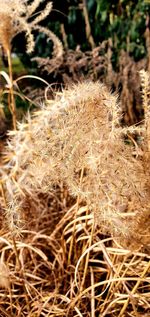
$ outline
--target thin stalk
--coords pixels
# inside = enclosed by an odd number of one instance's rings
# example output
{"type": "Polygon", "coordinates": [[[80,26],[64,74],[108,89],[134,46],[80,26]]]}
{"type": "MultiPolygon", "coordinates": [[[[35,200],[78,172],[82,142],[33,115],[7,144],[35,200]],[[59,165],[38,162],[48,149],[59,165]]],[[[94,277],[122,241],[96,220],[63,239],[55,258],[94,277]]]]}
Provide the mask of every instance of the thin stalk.
{"type": "MultiPolygon", "coordinates": [[[[68,258],[68,265],[69,265],[71,261],[71,257],[73,249],[73,245],[75,238],[75,230],[76,222],[74,221],[73,230],[71,239],[69,251],[68,258]]],[[[80,199],[79,194],[77,198],[76,208],[76,212],[74,218],[74,220],[76,219],[78,210],[79,208],[79,203],[80,199]]],[[[85,168],[82,168],[80,178],[80,185],[81,185],[83,177],[84,169],[85,168]]]]}
{"type": "Polygon", "coordinates": [[[95,44],[94,39],[92,35],[91,28],[90,24],[88,11],[87,6],[86,0],[82,0],[82,4],[83,14],[85,22],[85,30],[87,39],[92,49],[96,48],[95,47],[95,44]]]}
{"type": "MultiPolygon", "coordinates": [[[[85,281],[87,273],[89,261],[90,253],[89,251],[86,256],[86,259],[84,265],[84,271],[82,280],[80,290],[82,292],[84,288],[85,281]]],[[[91,247],[92,243],[94,228],[94,220],[92,226],[91,230],[91,234],[89,238],[88,245],[88,247],[91,247]]],[[[93,293],[93,288],[92,291],[93,293]]]]}
{"type": "Polygon", "coordinates": [[[14,96],[13,85],[13,75],[12,66],[11,51],[9,48],[7,51],[8,64],[9,70],[9,75],[11,84],[9,88],[10,94],[10,101],[9,108],[12,115],[13,125],[14,130],[16,130],[16,108],[14,96]]]}

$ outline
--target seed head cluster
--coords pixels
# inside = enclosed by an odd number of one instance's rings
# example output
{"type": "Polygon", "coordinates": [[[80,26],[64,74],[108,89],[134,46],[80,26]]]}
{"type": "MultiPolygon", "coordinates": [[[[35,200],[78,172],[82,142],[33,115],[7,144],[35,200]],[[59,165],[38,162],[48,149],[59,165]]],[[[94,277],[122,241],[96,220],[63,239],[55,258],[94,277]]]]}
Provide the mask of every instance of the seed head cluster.
{"type": "Polygon", "coordinates": [[[139,132],[140,139],[144,138],[144,127],[138,128],[139,127],[122,128],[120,125],[120,114],[116,96],[110,94],[106,87],[102,84],[98,82],[95,83],[90,81],[77,84],[70,87],[61,92],[56,93],[55,99],[50,101],[48,106],[44,106],[41,110],[28,117],[26,122],[18,124],[18,131],[14,131],[10,133],[10,140],[6,154],[6,163],[3,172],[3,176],[7,190],[7,198],[10,206],[9,213],[9,220],[12,216],[11,226],[18,221],[20,212],[23,211],[23,203],[26,197],[31,197],[38,202],[39,198],[39,193],[48,193],[54,191],[59,184],[63,183],[74,197],[78,197],[79,201],[87,204],[89,209],[94,213],[96,221],[105,231],[110,231],[117,236],[122,234],[126,237],[135,236],[137,241],[148,234],[147,227],[144,223],[143,219],[149,219],[149,189],[146,171],[138,144],[132,141],[132,136],[128,145],[125,139],[125,135],[135,130],[139,132]]]}

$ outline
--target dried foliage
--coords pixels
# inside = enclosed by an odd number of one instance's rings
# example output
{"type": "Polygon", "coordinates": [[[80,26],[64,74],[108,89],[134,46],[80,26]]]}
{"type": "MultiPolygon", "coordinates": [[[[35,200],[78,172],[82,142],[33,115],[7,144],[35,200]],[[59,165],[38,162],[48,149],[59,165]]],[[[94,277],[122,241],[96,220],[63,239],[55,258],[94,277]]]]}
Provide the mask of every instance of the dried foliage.
{"type": "Polygon", "coordinates": [[[62,75],[62,81],[66,84],[70,83],[72,81],[76,82],[84,80],[85,78],[93,80],[100,79],[101,81],[105,79],[105,80],[109,82],[111,81],[112,73],[112,63],[111,59],[112,55],[112,51],[111,49],[112,45],[111,40],[107,41],[104,41],[101,45],[97,47],[92,50],[84,52],[82,51],[81,50],[79,46],[74,50],[67,50],[65,55],[64,53],[64,59],[62,64],[59,70],[55,72],[55,76],[60,75],[62,75]]]}
{"type": "MultiPolygon", "coordinates": [[[[50,61],[49,66],[49,73],[51,66],[51,71],[55,70],[62,61],[63,47],[61,42],[53,32],[39,25],[40,22],[48,16],[51,11],[52,7],[52,2],[48,2],[44,9],[34,18],[34,12],[39,6],[42,0],[35,0],[31,3],[30,1],[26,0],[4,0],[1,6],[0,11],[0,42],[6,55],[7,55],[9,72],[9,76],[6,74],[9,80],[9,90],[8,107],[13,119],[13,127],[16,131],[16,109],[14,93],[14,87],[13,74],[11,52],[11,44],[13,39],[18,33],[25,32],[27,40],[27,53],[31,53],[34,49],[35,44],[34,39],[33,32],[38,31],[46,34],[50,40],[52,40],[54,44],[53,54],[52,58],[49,58],[50,61]]],[[[41,64],[41,59],[37,60],[41,64]]],[[[0,76],[1,74],[5,72],[1,72],[0,76]]]]}
{"type": "Polygon", "coordinates": [[[112,63],[114,56],[114,49],[111,38],[107,41],[102,42],[101,45],[93,49],[94,50],[84,52],[78,47],[74,50],[67,50],[62,64],[57,70],[56,68],[54,75],[57,80],[64,83],[66,85],[73,81],[76,82],[84,80],[84,79],[99,80],[108,86],[112,90],[119,93],[119,100],[121,105],[123,116],[123,122],[129,125],[137,123],[143,119],[143,112],[141,94],[141,84],[140,80],[139,71],[143,69],[148,69],[148,71],[150,67],[149,58],[149,29],[148,26],[145,33],[146,41],[147,53],[147,57],[137,62],[130,56],[128,52],[121,50],[119,55],[118,62],[116,62],[115,69],[112,63]]]}
{"type": "Polygon", "coordinates": [[[33,36],[31,32],[31,29],[26,21],[24,14],[26,13],[28,17],[27,9],[26,5],[27,1],[13,0],[7,1],[9,0],[4,0],[0,10],[1,29],[0,36],[0,40],[2,45],[6,51],[9,49],[13,38],[17,33],[24,32],[26,33],[27,41],[27,50],[29,53],[33,50],[34,44],[33,36]]]}
{"type": "Polygon", "coordinates": [[[5,135],[6,131],[6,119],[3,107],[2,106],[1,104],[0,107],[0,138],[1,138],[5,135]]]}
{"type": "Polygon", "coordinates": [[[27,119],[25,123],[18,124],[18,131],[10,131],[10,137],[1,169],[1,213],[7,210],[8,228],[7,232],[1,229],[0,240],[0,274],[1,280],[0,289],[0,316],[27,316],[31,317],[38,316],[66,316],[70,317],[77,316],[117,316],[141,316],[148,317],[150,306],[150,287],[149,224],[149,80],[149,75],[142,70],[143,104],[145,111],[145,121],[143,125],[126,128],[120,128],[120,117],[118,104],[115,96],[110,94],[105,86],[97,82],[83,82],[56,93],[54,100],[49,100],[47,105],[27,119]],[[132,245],[132,251],[119,245],[118,235],[122,246],[129,238],[132,245]],[[141,144],[137,144],[130,133],[137,131],[141,144]],[[125,141],[124,136],[128,135],[129,146],[125,141]],[[24,223],[24,229],[19,223],[20,218],[24,223]],[[17,231],[20,235],[14,236],[17,231]]]}
{"type": "Polygon", "coordinates": [[[148,139],[147,130],[144,125],[140,127],[121,128],[119,123],[120,117],[116,97],[110,94],[104,85],[91,82],[84,82],[57,94],[54,100],[49,101],[49,105],[36,113],[32,119],[28,116],[27,123],[20,123],[17,131],[10,132],[11,138],[6,155],[6,163],[3,171],[7,197],[10,207],[7,211],[10,229],[13,233],[20,225],[20,213],[28,197],[40,205],[39,194],[53,192],[56,187],[63,183],[74,197],[77,197],[79,201],[86,204],[104,228],[104,232],[109,231],[116,236],[123,236],[127,242],[128,238],[132,244],[146,244],[149,233],[149,175],[146,166],[149,159],[147,155],[143,155],[147,150],[148,139]],[[141,140],[141,149],[131,136],[131,132],[139,133],[141,140]],[[125,144],[124,137],[127,133],[131,141],[130,145],[125,144]]]}
{"type": "MultiPolygon", "coordinates": [[[[0,228],[0,316],[5,317],[65,316],[96,317],[149,316],[150,306],[150,262],[149,249],[150,226],[149,181],[150,177],[149,168],[150,135],[149,120],[149,87],[150,81],[148,73],[141,71],[143,106],[145,118],[140,125],[123,128],[120,123],[122,119],[116,96],[109,93],[106,86],[97,82],[85,81],[56,93],[53,100],[47,100],[47,105],[27,118],[24,123],[18,123],[18,131],[10,131],[8,144],[0,161],[0,228]],[[3,212],[7,215],[7,231],[3,227],[3,212]],[[137,139],[132,138],[135,132],[137,139]]],[[[136,91],[132,86],[138,87],[138,95],[140,90],[139,78],[137,74],[138,68],[125,52],[121,53],[119,64],[120,80],[112,67],[111,59],[112,55],[111,42],[105,42],[102,46],[84,54],[78,49],[76,58],[69,50],[65,66],[72,71],[75,81],[83,77],[83,69],[87,71],[87,77],[94,79],[100,78],[116,90],[121,86],[121,99],[124,103],[124,110],[128,110],[125,120],[131,123],[136,122],[131,106],[135,99],[136,91]],[[71,58],[75,58],[74,63],[68,58],[69,54],[71,58]],[[106,55],[102,54],[106,50],[106,55]]],[[[48,61],[44,59],[38,61],[50,72],[56,70],[62,62],[62,45],[52,32],[36,25],[51,11],[51,1],[45,10],[31,22],[33,27],[28,29],[22,20],[25,16],[29,18],[39,6],[41,0],[35,0],[31,3],[24,0],[19,10],[16,6],[21,1],[9,1],[10,7],[13,2],[20,24],[20,29],[26,32],[29,44],[32,39],[32,29],[44,32],[54,41],[54,58],[48,61]],[[24,12],[24,6],[29,9],[24,12]]],[[[9,27],[5,31],[5,49],[10,44],[15,33],[10,33],[10,19],[6,19],[9,27]]],[[[140,64],[139,69],[146,65],[145,60],[140,64]]],[[[63,78],[70,81],[69,75],[63,78]]],[[[139,104],[140,96],[135,101],[139,104]]],[[[6,0],[5,7],[9,6],[6,0]]]]}
{"type": "Polygon", "coordinates": [[[48,2],[44,9],[40,13],[39,15],[34,16],[35,11],[37,10],[40,4],[44,0],[35,0],[31,3],[27,0],[4,0],[1,6],[0,11],[0,41],[2,45],[6,51],[10,48],[11,43],[13,39],[18,33],[25,32],[27,41],[27,52],[30,53],[34,50],[34,42],[33,31],[43,32],[47,35],[49,39],[53,41],[54,45],[53,58],[51,62],[54,68],[55,61],[57,64],[57,56],[58,60],[62,57],[63,51],[63,47],[60,41],[54,33],[46,28],[40,26],[39,23],[43,20],[48,16],[52,9],[52,1],[48,2]]]}
{"type": "MultiPolygon", "coordinates": [[[[22,239],[16,239],[14,248],[14,242],[10,233],[1,233],[0,240],[0,256],[1,260],[0,269],[0,275],[2,276],[0,288],[0,314],[2,317],[15,316],[27,316],[32,317],[36,316],[53,317],[67,316],[71,317],[80,316],[114,316],[118,317],[127,316],[137,316],[148,317],[150,305],[149,287],[150,283],[150,257],[147,253],[140,250],[134,252],[121,248],[111,237],[102,235],[101,230],[97,230],[93,231],[93,217],[86,207],[81,207],[79,210],[77,205],[73,205],[64,215],[54,228],[52,228],[52,214],[45,213],[41,205],[41,214],[40,221],[32,231],[30,225],[34,211],[32,209],[33,214],[28,216],[28,230],[21,230],[22,239]]],[[[54,209],[59,217],[59,210],[54,209]]]]}
{"type": "Polygon", "coordinates": [[[61,42],[58,38],[53,32],[49,30],[44,27],[34,26],[34,29],[39,31],[45,33],[47,37],[53,41],[54,45],[53,51],[52,58],[48,57],[46,58],[40,57],[36,57],[31,60],[36,61],[38,61],[37,62],[40,68],[41,66],[43,71],[45,70],[49,73],[53,72],[59,68],[63,61],[63,47],[61,42]]]}

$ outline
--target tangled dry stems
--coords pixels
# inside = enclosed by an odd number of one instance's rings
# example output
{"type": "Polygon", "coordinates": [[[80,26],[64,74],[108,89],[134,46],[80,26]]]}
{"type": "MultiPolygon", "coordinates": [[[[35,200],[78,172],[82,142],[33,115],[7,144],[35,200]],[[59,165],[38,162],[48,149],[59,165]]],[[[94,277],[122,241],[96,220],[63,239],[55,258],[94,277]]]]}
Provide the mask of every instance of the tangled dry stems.
{"type": "MultiPolygon", "coordinates": [[[[94,317],[99,315],[103,316],[148,316],[150,304],[149,287],[150,280],[149,273],[149,264],[150,258],[148,254],[139,250],[135,252],[122,248],[109,236],[103,236],[100,229],[93,231],[94,222],[93,217],[86,207],[82,207],[77,210],[77,205],[75,205],[64,214],[52,232],[51,233],[51,215],[47,213],[40,218],[47,217],[47,225],[43,230],[42,221],[38,226],[36,231],[30,228],[30,224],[28,224],[28,230],[22,230],[22,240],[16,238],[17,256],[10,233],[1,234],[0,241],[1,248],[0,253],[1,262],[0,269],[0,274],[4,277],[1,281],[0,302],[0,310],[1,316],[27,316],[31,317],[36,316],[90,316],[94,317]]],[[[31,220],[31,214],[28,220],[31,220]]]]}

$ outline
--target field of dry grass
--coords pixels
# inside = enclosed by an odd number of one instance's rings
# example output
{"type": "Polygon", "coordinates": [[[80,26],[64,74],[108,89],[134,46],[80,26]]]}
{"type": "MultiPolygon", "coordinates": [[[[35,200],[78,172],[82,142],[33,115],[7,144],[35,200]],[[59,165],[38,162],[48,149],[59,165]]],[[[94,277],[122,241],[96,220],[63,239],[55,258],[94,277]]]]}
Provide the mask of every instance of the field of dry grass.
{"type": "MultiPolygon", "coordinates": [[[[149,56],[136,64],[126,51],[121,51],[117,70],[112,67],[112,40],[105,41],[98,47],[93,46],[93,39],[90,34],[91,52],[82,52],[78,47],[75,52],[68,49],[64,54],[62,43],[53,32],[39,25],[42,20],[48,16],[52,9],[51,1],[43,7],[43,11],[37,12],[42,0],[25,1],[15,0],[5,1],[0,9],[0,41],[8,62],[8,75],[5,69],[0,72],[0,99],[0,161],[0,317],[150,317],[150,174],[149,170],[150,152],[150,101],[149,78],[150,64],[149,56]],[[53,43],[53,53],[51,58],[35,58],[42,68],[62,80],[57,91],[45,80],[36,76],[21,76],[14,80],[12,60],[12,40],[20,32],[25,32],[27,43],[27,53],[34,50],[34,31],[44,33],[53,43]],[[31,113],[30,108],[24,119],[20,121],[16,104],[16,96],[39,109],[31,113]],[[26,86],[26,94],[22,94],[19,81],[28,78],[39,81],[47,87],[33,90],[26,86]],[[11,122],[8,131],[3,102],[7,103],[7,109],[11,122]],[[43,101],[39,107],[39,100],[43,101]]],[[[148,25],[145,32],[147,52],[150,53],[148,25]]],[[[89,26],[88,16],[85,10],[86,22],[89,26]]]]}

